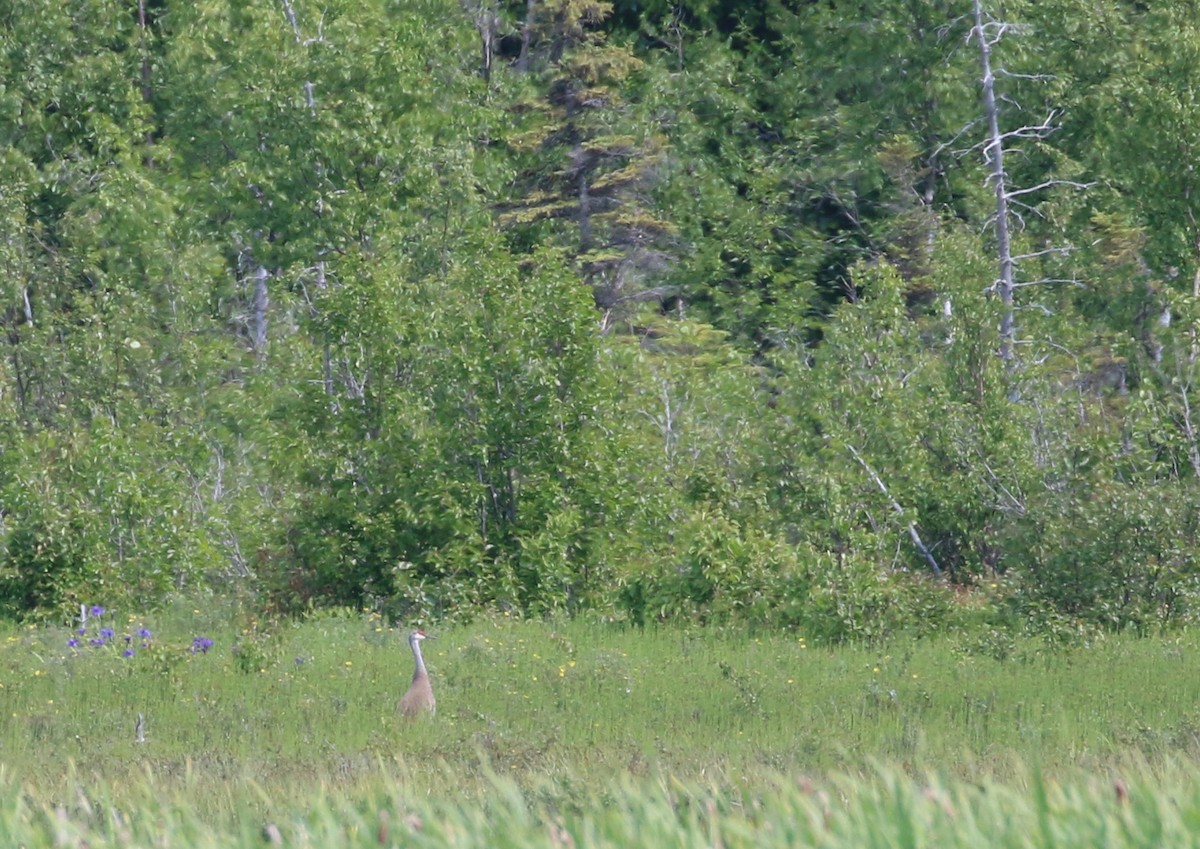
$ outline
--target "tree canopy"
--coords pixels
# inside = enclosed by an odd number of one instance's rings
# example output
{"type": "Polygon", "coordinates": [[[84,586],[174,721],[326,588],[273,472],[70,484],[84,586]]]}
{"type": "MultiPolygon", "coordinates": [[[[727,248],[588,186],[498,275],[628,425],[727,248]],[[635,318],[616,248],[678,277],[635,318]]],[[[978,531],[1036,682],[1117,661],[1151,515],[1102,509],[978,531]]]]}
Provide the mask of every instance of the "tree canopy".
{"type": "Polygon", "coordinates": [[[281,611],[354,604],[401,616],[469,617],[482,610],[593,612],[635,623],[678,617],[792,628],[833,641],[975,619],[991,627],[1150,628],[1190,621],[1198,607],[1200,229],[1197,225],[1196,9],[1105,0],[839,3],[645,2],[582,0],[203,0],[28,0],[0,17],[0,616],[54,616],[97,598],[149,605],[186,592],[246,592],[281,611]]]}

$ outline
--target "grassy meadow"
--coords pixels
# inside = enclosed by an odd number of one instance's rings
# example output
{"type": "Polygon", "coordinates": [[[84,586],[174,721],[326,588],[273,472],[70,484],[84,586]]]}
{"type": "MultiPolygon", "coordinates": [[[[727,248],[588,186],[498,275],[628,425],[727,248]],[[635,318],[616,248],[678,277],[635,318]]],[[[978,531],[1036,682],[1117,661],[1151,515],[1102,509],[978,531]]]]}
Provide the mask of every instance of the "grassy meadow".
{"type": "Polygon", "coordinates": [[[638,631],[595,622],[525,622],[503,617],[435,630],[424,648],[438,698],[437,717],[407,722],[395,710],[413,668],[403,633],[371,615],[326,615],[300,623],[266,623],[249,615],[187,606],[151,618],[115,610],[90,619],[87,628],[7,626],[0,637],[0,844],[17,846],[380,846],[1087,846],[1200,845],[1200,784],[1192,780],[1200,749],[1200,636],[1112,637],[1067,648],[950,637],[873,647],[816,648],[795,637],[676,627],[638,631]]]}

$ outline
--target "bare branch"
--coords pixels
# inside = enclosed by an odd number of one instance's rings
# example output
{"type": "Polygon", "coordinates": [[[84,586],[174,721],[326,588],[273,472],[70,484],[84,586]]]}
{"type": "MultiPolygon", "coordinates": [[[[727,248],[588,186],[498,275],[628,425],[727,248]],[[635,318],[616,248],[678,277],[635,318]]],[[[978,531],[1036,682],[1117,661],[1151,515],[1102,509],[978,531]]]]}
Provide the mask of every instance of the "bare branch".
{"type": "MultiPolygon", "coordinates": [[[[977,126],[979,120],[972,120],[964,126],[950,139],[934,149],[932,156],[936,157],[949,148],[959,139],[977,126]]],[[[950,151],[956,156],[978,149],[979,143],[964,150],[958,150],[950,151]]]]}
{"type": "Polygon", "coordinates": [[[1047,277],[1029,281],[1022,281],[1014,284],[1014,288],[1022,288],[1055,284],[1063,284],[1076,286],[1084,289],[1086,285],[1076,278],[1051,278],[1047,277]]]}
{"type": "Polygon", "coordinates": [[[981,44],[989,48],[998,43],[1009,30],[1016,32],[1027,31],[1028,27],[1023,25],[992,20],[982,21],[981,10],[977,9],[975,26],[970,29],[966,38],[968,45],[977,31],[981,39],[981,44]]]}
{"type": "Polygon", "coordinates": [[[282,0],[283,7],[285,16],[293,32],[295,39],[298,43],[301,41],[301,34],[296,14],[294,9],[289,0],[282,0]]]}
{"type": "Polygon", "coordinates": [[[1096,183],[1081,183],[1076,181],[1057,179],[1045,181],[1035,186],[1009,191],[1006,196],[1010,199],[1027,194],[1058,186],[1067,186],[1072,188],[1083,189],[1091,188],[1096,183]]]}
{"type": "MultiPolygon", "coordinates": [[[[1012,512],[1019,516],[1025,516],[1026,508],[1023,499],[1014,494],[1000,479],[989,463],[983,451],[976,446],[975,452],[979,461],[990,480],[992,491],[999,496],[1001,500],[1007,503],[1012,512]]],[[[997,509],[1004,510],[1003,504],[996,504],[997,509]]]]}
{"type": "Polygon", "coordinates": [[[324,42],[323,26],[325,15],[323,11],[321,17],[318,23],[318,34],[315,38],[303,39],[295,10],[290,1],[291,0],[282,0],[285,17],[291,29],[296,42],[304,46],[309,46],[313,44],[324,42]]]}
{"type": "Polygon", "coordinates": [[[1037,81],[1050,81],[1058,79],[1057,75],[1049,74],[1029,74],[1012,72],[1002,69],[994,69],[995,76],[1001,76],[1012,79],[1021,79],[1037,81]]]}
{"type": "Polygon", "coordinates": [[[1013,209],[1012,214],[1020,220],[1021,225],[1021,229],[1024,229],[1024,219],[1017,210],[1023,210],[1034,215],[1039,218],[1045,220],[1045,215],[1040,209],[1024,202],[1020,201],[1012,201],[1012,207],[1013,209]]]}
{"type": "Polygon", "coordinates": [[[1059,255],[1069,255],[1075,251],[1075,247],[1070,245],[1065,246],[1056,246],[1029,253],[1016,255],[1013,257],[1014,261],[1018,261],[1026,259],[1035,258],[1041,256],[1054,254],[1059,255]]]}
{"type": "MultiPolygon", "coordinates": [[[[904,511],[900,504],[893,497],[880,477],[852,445],[847,444],[847,448],[854,458],[872,479],[883,494],[888,500],[897,516],[903,517],[904,511]]],[[[907,528],[909,535],[922,559],[929,565],[935,577],[940,579],[943,573],[940,567],[929,548],[924,544],[917,530],[915,521],[909,521],[907,528]]]]}
{"type": "Polygon", "coordinates": [[[1196,429],[1193,424],[1187,387],[1182,387],[1179,393],[1182,402],[1183,410],[1182,425],[1184,433],[1188,440],[1188,452],[1189,460],[1196,474],[1200,476],[1200,446],[1198,446],[1196,429]]]}
{"type": "Polygon", "coordinates": [[[1056,127],[1044,124],[1028,125],[1004,132],[999,135],[997,141],[1005,141],[1011,139],[1028,139],[1043,140],[1056,131],[1056,127]]]}

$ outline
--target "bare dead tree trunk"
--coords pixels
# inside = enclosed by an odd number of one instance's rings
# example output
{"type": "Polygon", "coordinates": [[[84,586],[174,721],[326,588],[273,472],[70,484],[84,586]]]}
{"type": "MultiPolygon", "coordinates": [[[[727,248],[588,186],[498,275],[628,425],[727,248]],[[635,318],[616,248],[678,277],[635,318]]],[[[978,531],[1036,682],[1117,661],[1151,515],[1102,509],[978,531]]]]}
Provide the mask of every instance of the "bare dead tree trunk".
{"type": "Polygon", "coordinates": [[[495,18],[490,18],[480,26],[481,46],[481,73],[485,82],[490,82],[494,54],[495,18]]]}
{"type": "Polygon", "coordinates": [[[1016,25],[994,20],[983,11],[982,0],[973,0],[974,23],[969,35],[979,41],[983,109],[987,128],[983,149],[988,178],[996,197],[995,227],[1000,275],[989,289],[1000,297],[1001,305],[999,354],[1010,374],[1015,367],[1015,293],[1018,288],[1050,284],[1079,284],[1074,278],[1059,279],[1044,277],[1040,279],[1017,281],[1017,266],[1020,261],[1055,254],[1066,255],[1073,250],[1069,245],[1052,247],[1023,254],[1014,254],[1012,243],[1014,227],[1022,222],[1016,206],[1025,206],[1020,197],[1055,187],[1087,188],[1092,184],[1054,178],[1032,186],[1012,188],[1005,165],[1006,145],[1013,140],[1044,140],[1056,130],[1054,109],[1038,124],[1025,125],[1009,131],[1001,131],[999,98],[996,91],[996,78],[1000,75],[1030,79],[1047,79],[1044,75],[1009,72],[994,66],[992,49],[1008,31],[1016,29],[1016,25]]]}
{"type": "Polygon", "coordinates": [[[580,232],[580,250],[586,252],[591,248],[592,240],[589,177],[587,168],[581,167],[577,177],[577,192],[579,208],[578,216],[580,232]]]}
{"type": "MultiPolygon", "coordinates": [[[[3,324],[7,327],[6,340],[9,346],[11,366],[15,391],[22,418],[27,415],[28,382],[22,356],[21,335],[18,329],[21,320],[17,317],[15,309],[9,309],[5,311],[3,324]]],[[[23,321],[32,328],[34,324],[34,315],[30,295],[29,283],[22,285],[23,321]]]]}
{"type": "Polygon", "coordinates": [[[1181,400],[1182,412],[1182,427],[1184,434],[1188,441],[1188,457],[1194,473],[1200,478],[1200,441],[1198,437],[1196,427],[1192,420],[1192,412],[1190,408],[1189,393],[1192,388],[1189,381],[1179,386],[1178,391],[1181,400]]]}
{"type": "Polygon", "coordinates": [[[260,358],[265,354],[267,339],[269,297],[266,282],[270,275],[265,266],[259,265],[254,274],[254,290],[252,302],[251,323],[251,336],[253,349],[260,358]]]}
{"type": "MultiPolygon", "coordinates": [[[[477,4],[472,8],[468,6],[469,11],[473,11],[473,21],[480,38],[481,58],[481,75],[486,82],[490,82],[495,52],[495,44],[500,25],[500,19],[492,0],[476,0],[477,4]]],[[[524,32],[521,46],[525,47],[524,32]]]]}
{"type": "Polygon", "coordinates": [[[1006,172],[1004,168],[1004,138],[1000,131],[999,111],[995,91],[995,75],[992,68],[991,53],[992,42],[986,30],[980,0],[973,0],[974,26],[973,33],[979,44],[982,74],[983,103],[987,127],[987,137],[984,148],[984,154],[996,200],[996,232],[999,261],[999,277],[994,285],[1002,305],[1000,332],[1000,358],[1011,368],[1013,360],[1013,346],[1015,327],[1013,307],[1014,299],[1015,266],[1012,253],[1006,172]]]}
{"type": "Polygon", "coordinates": [[[531,43],[533,37],[536,0],[527,0],[525,19],[521,29],[521,45],[516,65],[516,69],[521,72],[529,72],[531,43]]]}
{"type": "Polygon", "coordinates": [[[151,68],[147,52],[146,38],[147,32],[146,0],[138,0],[138,22],[141,39],[141,50],[142,54],[141,69],[141,94],[144,102],[151,102],[153,91],[151,85],[151,68]]]}

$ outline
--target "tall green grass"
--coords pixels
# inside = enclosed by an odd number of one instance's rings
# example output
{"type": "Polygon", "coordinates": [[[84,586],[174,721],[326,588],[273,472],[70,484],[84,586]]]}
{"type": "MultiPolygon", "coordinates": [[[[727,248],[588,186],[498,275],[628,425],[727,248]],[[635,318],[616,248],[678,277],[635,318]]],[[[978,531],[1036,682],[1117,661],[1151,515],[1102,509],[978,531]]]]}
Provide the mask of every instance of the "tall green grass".
{"type": "Polygon", "coordinates": [[[235,849],[273,845],[316,847],[487,847],[520,849],[582,847],[677,847],[865,849],[1087,847],[1187,847],[1200,845],[1200,792],[1191,765],[1137,771],[1119,780],[1072,771],[1054,780],[1036,771],[1022,771],[1004,781],[989,779],[974,783],[931,776],[917,777],[892,766],[855,776],[835,775],[814,782],[766,772],[751,779],[720,783],[625,775],[602,787],[584,787],[564,802],[559,784],[518,783],[514,778],[490,775],[481,794],[461,795],[452,788],[428,786],[436,774],[381,775],[369,788],[314,787],[301,799],[277,806],[262,792],[246,793],[230,812],[216,817],[200,815],[189,796],[163,790],[148,776],[118,805],[103,793],[79,794],[56,801],[32,800],[7,776],[0,773],[0,844],[27,847],[174,847],[235,849]]]}
{"type": "MultiPolygon", "coordinates": [[[[974,828],[1003,828],[989,800],[1002,797],[1024,807],[1046,841],[1011,845],[1050,845],[1061,817],[1113,830],[1140,805],[1132,784],[1196,804],[1187,785],[1174,786],[1200,751],[1200,641],[1194,634],[1148,639],[1118,636],[1063,650],[1032,641],[1001,648],[950,638],[873,647],[814,648],[800,639],[681,628],[628,630],[593,622],[529,623],[503,617],[438,632],[425,646],[438,698],[436,718],[406,723],[395,710],[412,672],[403,634],[371,616],[330,615],[299,623],[265,623],[250,616],[184,607],[153,620],[107,615],[117,646],[70,648],[71,628],[12,628],[0,632],[0,795],[0,827],[30,846],[67,822],[89,831],[88,845],[142,845],[114,835],[137,819],[174,824],[192,840],[169,845],[230,845],[231,836],[259,843],[262,824],[277,820],[310,835],[311,845],[366,845],[344,829],[378,830],[381,810],[397,829],[410,813],[428,824],[411,840],[418,845],[468,845],[453,835],[433,836],[433,821],[457,823],[455,835],[475,834],[510,815],[514,844],[571,845],[550,827],[560,817],[576,840],[591,828],[600,846],[635,819],[639,835],[663,828],[713,846],[711,828],[721,828],[720,845],[738,845],[741,832],[786,831],[777,806],[824,829],[811,845],[848,846],[883,826],[910,829],[863,845],[921,845],[964,838],[974,828]],[[149,646],[122,658],[122,636],[144,626],[154,632],[149,646]],[[1117,804],[1112,786],[1116,776],[1130,784],[1129,801],[1117,804]],[[214,640],[208,653],[191,651],[197,635],[214,640]],[[341,830],[338,844],[318,841],[322,829],[341,830]],[[143,714],[145,741],[135,741],[136,715],[143,714]]],[[[1169,816],[1149,807],[1138,813],[1138,829],[1169,816]]]]}
{"type": "Polygon", "coordinates": [[[484,762],[503,772],[579,772],[657,768],[700,776],[706,769],[855,770],[872,758],[960,772],[1004,771],[1007,759],[1037,760],[1044,768],[1119,760],[1131,751],[1148,760],[1196,751],[1200,735],[1200,641],[1192,634],[1169,639],[1110,638],[1089,646],[1054,650],[1032,641],[998,660],[947,640],[927,640],[883,648],[813,649],[800,639],[678,629],[635,631],[582,622],[543,624],[500,619],[438,633],[425,647],[440,705],[435,721],[405,723],[395,710],[411,674],[411,659],[401,633],[370,617],[336,616],[269,627],[252,619],[191,625],[187,610],[162,622],[117,622],[117,648],[67,648],[70,629],[23,629],[0,633],[0,759],[23,779],[52,783],[69,768],[140,774],[147,766],[166,779],[192,770],[222,778],[243,777],[269,784],[282,778],[348,777],[383,758],[422,764],[484,762]],[[120,634],[141,625],[152,628],[152,646],[127,659],[120,656],[120,634]],[[207,655],[188,650],[197,634],[215,640],[207,655]],[[138,713],[145,717],[145,744],[135,744],[134,725],[138,713]]]}

